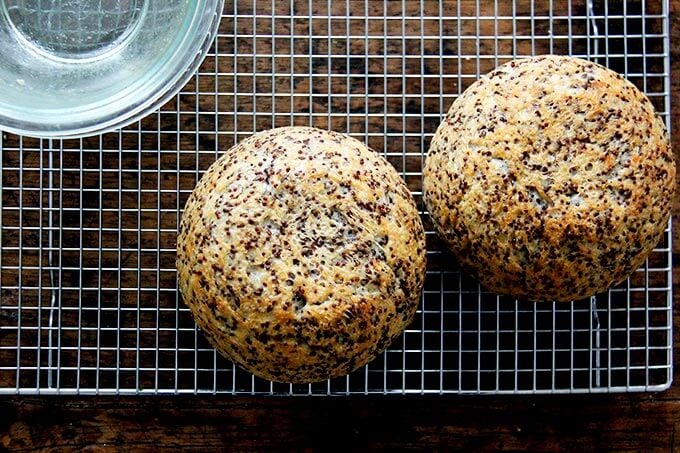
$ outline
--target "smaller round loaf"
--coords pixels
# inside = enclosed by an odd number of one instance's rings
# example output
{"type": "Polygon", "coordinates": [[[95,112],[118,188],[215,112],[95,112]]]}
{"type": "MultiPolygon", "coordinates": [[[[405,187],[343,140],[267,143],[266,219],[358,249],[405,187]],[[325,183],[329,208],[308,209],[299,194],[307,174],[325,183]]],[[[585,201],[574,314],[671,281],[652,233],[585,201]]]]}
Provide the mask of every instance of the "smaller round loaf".
{"type": "Polygon", "coordinates": [[[425,236],[415,201],[397,172],[386,160],[356,140],[345,135],[303,127],[288,127],[258,133],[228,150],[207,170],[188,200],[180,226],[177,248],[178,285],[184,300],[212,345],[221,353],[257,376],[281,382],[307,383],[344,375],[369,362],[392,342],[412,320],[418,306],[425,273],[425,236]]]}
{"type": "Polygon", "coordinates": [[[461,267],[475,274],[484,285],[496,293],[534,300],[567,301],[592,296],[620,282],[641,265],[658,242],[668,222],[675,188],[675,166],[666,129],[648,99],[629,81],[602,66],[576,58],[545,56],[509,62],[480,79],[456,100],[434,136],[424,170],[424,197],[437,231],[457,257],[461,267]]]}

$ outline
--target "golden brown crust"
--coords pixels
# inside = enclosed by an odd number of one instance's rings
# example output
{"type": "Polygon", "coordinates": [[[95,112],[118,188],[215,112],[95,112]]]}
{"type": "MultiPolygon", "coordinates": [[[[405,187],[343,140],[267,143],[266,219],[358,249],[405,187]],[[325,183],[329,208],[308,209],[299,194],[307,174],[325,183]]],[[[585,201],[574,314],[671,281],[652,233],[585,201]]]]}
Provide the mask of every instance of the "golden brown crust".
{"type": "Polygon", "coordinates": [[[633,84],[600,65],[569,57],[546,56],[509,62],[483,77],[455,101],[433,139],[424,170],[425,200],[437,229],[457,257],[462,267],[475,273],[483,284],[495,292],[535,300],[574,300],[598,293],[621,281],[639,267],[657,243],[667,224],[675,188],[675,166],[667,132],[651,103],[633,84]]]}
{"type": "Polygon", "coordinates": [[[188,200],[180,226],[177,263],[180,290],[195,319],[217,350],[259,377],[286,382],[312,382],[343,375],[367,363],[389,345],[411,321],[418,305],[425,272],[425,242],[423,228],[412,196],[394,168],[388,162],[356,140],[341,134],[302,127],[286,127],[258,133],[225,152],[207,171],[188,200]]]}

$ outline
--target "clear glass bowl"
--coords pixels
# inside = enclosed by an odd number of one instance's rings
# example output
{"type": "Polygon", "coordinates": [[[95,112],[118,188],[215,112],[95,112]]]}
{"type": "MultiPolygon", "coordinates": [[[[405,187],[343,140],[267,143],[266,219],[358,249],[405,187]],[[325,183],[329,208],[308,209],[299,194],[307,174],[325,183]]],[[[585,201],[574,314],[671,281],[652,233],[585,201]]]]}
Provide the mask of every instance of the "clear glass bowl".
{"type": "Polygon", "coordinates": [[[205,57],[218,27],[224,0],[0,0],[0,129],[20,134],[40,137],[61,138],[91,135],[122,127],[150,113],[179,91],[205,57]]]}

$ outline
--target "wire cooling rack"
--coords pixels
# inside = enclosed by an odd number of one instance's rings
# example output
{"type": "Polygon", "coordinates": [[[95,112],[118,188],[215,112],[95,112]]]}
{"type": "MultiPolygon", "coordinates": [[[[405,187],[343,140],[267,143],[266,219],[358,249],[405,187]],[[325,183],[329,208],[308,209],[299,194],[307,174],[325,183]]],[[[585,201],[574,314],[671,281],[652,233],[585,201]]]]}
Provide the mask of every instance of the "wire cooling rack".
{"type": "Polygon", "coordinates": [[[428,272],[422,303],[414,322],[386,353],[352,375],[313,385],[275,384],[251,376],[216,354],[196,328],[176,289],[175,240],[181,209],[199,177],[221,152],[257,130],[284,125],[311,125],[349,133],[383,154],[401,173],[422,208],[421,166],[433,133],[452,101],[483,73],[516,56],[546,53],[570,54],[597,61],[619,71],[647,93],[667,123],[669,118],[669,11],[667,1],[401,1],[252,0],[226,2],[220,30],[210,54],[186,88],[158,112],[121,131],[82,140],[48,141],[3,134],[1,141],[2,196],[0,242],[0,392],[30,394],[230,393],[235,394],[497,393],[570,393],[662,390],[670,385],[672,373],[671,247],[669,230],[644,266],[620,286],[586,301],[532,304],[499,297],[484,290],[469,276],[461,273],[436,238],[426,212],[422,213],[428,232],[428,272]]]}

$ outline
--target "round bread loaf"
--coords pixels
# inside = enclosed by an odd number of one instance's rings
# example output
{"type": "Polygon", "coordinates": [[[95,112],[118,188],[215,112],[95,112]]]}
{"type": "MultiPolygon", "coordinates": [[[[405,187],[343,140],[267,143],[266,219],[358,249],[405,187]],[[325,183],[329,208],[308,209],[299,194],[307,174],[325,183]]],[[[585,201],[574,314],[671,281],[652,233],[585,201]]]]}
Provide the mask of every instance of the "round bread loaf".
{"type": "Polygon", "coordinates": [[[462,268],[476,275],[482,284],[497,293],[536,301],[545,300],[567,301],[591,296],[622,281],[643,262],[659,240],[668,222],[675,185],[675,167],[667,131],[648,100],[635,86],[616,73],[597,64],[570,57],[544,56],[510,62],[501,66],[471,86],[454,103],[433,138],[424,169],[424,197],[438,233],[450,247],[462,268]]]}
{"type": "Polygon", "coordinates": [[[413,198],[397,171],[383,158],[350,136],[306,127],[286,127],[258,133],[228,150],[208,169],[189,198],[181,222],[177,247],[179,288],[196,321],[216,350],[257,376],[281,382],[307,383],[347,374],[381,354],[412,320],[418,306],[425,273],[425,240],[423,227],[413,198]]]}

